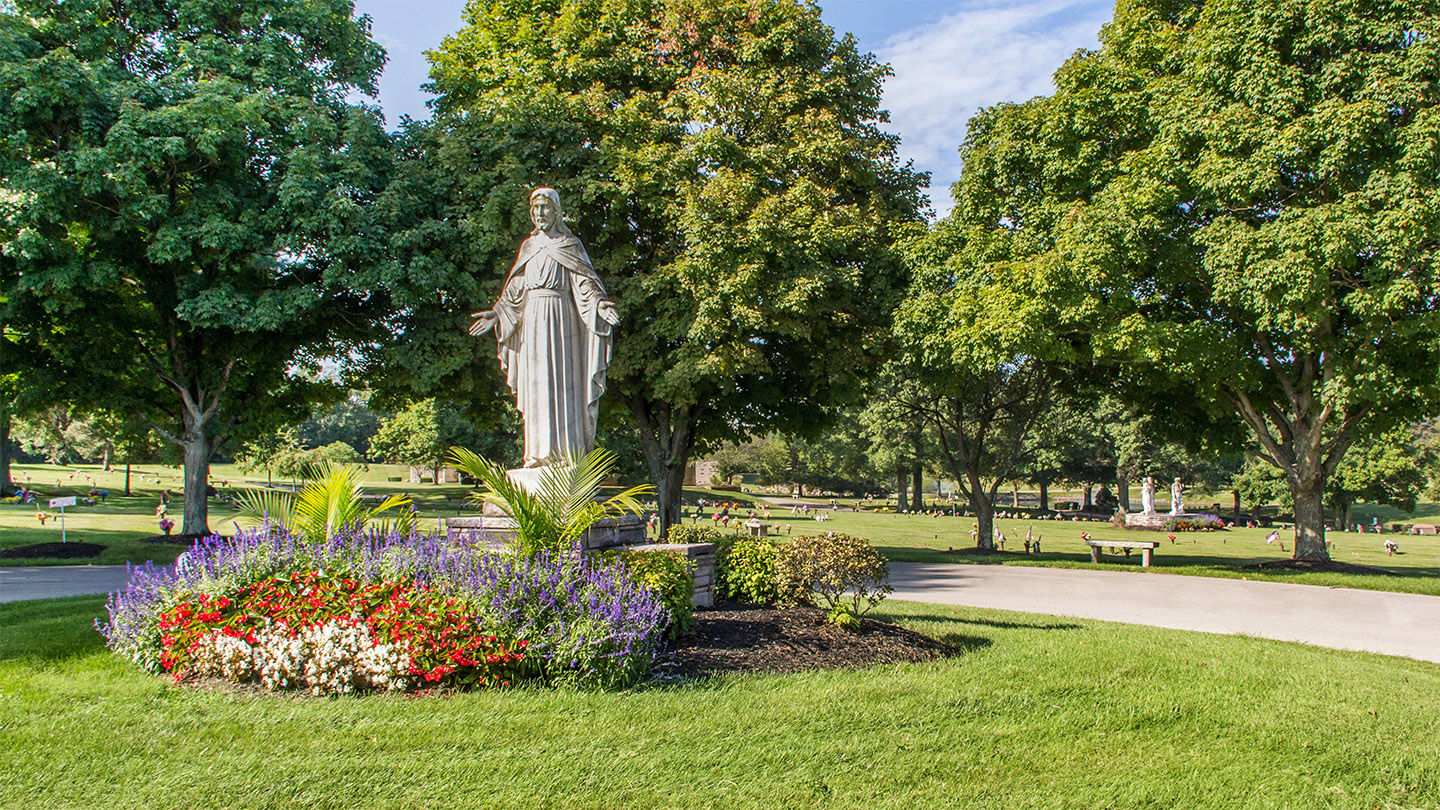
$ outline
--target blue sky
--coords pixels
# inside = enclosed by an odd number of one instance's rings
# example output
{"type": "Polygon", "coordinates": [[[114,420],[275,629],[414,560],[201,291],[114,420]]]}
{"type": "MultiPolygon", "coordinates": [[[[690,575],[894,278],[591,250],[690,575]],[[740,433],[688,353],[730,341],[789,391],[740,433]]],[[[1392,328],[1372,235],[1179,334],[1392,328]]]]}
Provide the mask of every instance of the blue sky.
{"type": "MultiPolygon", "coordinates": [[[[1052,91],[1051,75],[1076,49],[1094,47],[1100,27],[1112,15],[1112,0],[820,0],[825,21],[839,32],[854,33],[861,46],[892,66],[895,75],[886,83],[885,106],[891,113],[890,130],[902,136],[902,156],[932,175],[930,198],[938,214],[943,215],[951,208],[949,186],[958,178],[961,164],[956,151],[963,139],[967,120],[978,108],[1004,101],[1020,101],[1052,91]]],[[[428,78],[428,64],[423,53],[459,27],[464,0],[356,0],[357,13],[370,15],[376,40],[387,49],[389,60],[380,83],[380,103],[392,126],[404,115],[419,119],[428,118],[427,95],[419,88],[428,78]]]]}

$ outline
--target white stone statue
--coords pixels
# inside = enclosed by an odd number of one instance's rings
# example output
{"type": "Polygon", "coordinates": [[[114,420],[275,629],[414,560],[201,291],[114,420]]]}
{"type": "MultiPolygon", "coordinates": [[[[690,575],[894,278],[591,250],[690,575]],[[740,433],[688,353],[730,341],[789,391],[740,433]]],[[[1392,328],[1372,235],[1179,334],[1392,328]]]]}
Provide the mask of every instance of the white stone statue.
{"type": "Polygon", "coordinates": [[[1171,493],[1171,515],[1177,515],[1183,513],[1183,486],[1180,478],[1176,477],[1173,482],[1170,489],[1171,493]]]}
{"type": "Polygon", "coordinates": [[[468,332],[478,336],[495,327],[500,363],[524,421],[524,467],[543,467],[558,456],[579,456],[594,449],[599,400],[605,389],[606,370],[611,356],[612,331],[619,317],[582,243],[564,223],[558,192],[549,188],[538,188],[529,196],[530,216],[535,229],[521,246],[498,300],[491,311],[477,312],[468,332]]]}
{"type": "Polygon", "coordinates": [[[1153,477],[1147,476],[1143,481],[1141,490],[1142,510],[1143,514],[1155,514],[1155,509],[1154,501],[1155,497],[1155,483],[1153,477]]]}

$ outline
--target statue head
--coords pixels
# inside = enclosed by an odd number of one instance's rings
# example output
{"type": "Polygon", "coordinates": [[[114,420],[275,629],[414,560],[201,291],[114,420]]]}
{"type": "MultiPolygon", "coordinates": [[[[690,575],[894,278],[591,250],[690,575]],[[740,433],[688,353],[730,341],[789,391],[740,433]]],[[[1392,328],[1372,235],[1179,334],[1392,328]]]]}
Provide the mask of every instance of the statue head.
{"type": "Polygon", "coordinates": [[[566,236],[573,235],[563,223],[563,213],[558,192],[552,188],[542,187],[534,190],[529,196],[529,213],[535,232],[559,233],[566,236]]]}

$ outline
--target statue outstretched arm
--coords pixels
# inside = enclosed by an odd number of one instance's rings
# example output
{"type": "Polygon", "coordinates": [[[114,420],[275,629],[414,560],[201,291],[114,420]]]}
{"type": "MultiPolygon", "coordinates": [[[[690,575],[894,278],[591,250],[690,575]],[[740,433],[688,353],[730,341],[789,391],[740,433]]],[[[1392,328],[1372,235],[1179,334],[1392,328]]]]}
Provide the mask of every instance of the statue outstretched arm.
{"type": "Polygon", "coordinates": [[[476,319],[471,325],[468,330],[471,335],[478,336],[483,334],[491,329],[497,324],[499,317],[497,313],[492,310],[472,313],[471,317],[476,319]]]}

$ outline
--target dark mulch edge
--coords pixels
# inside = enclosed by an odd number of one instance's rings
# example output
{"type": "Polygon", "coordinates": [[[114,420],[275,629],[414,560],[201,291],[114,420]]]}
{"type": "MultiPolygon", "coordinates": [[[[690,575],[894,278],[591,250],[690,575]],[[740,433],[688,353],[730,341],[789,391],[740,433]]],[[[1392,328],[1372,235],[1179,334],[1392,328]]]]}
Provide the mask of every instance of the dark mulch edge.
{"type": "Polygon", "coordinates": [[[9,559],[82,559],[97,556],[107,548],[105,545],[81,542],[44,542],[0,550],[0,558],[9,559]]]}
{"type": "Polygon", "coordinates": [[[659,675],[684,678],[705,678],[734,673],[793,673],[816,670],[859,669],[883,664],[922,662],[957,655],[958,651],[940,641],[896,625],[864,618],[860,630],[851,633],[825,621],[825,612],[814,608],[779,609],[754,605],[724,604],[695,614],[695,626],[689,635],[672,643],[670,651],[656,667],[659,675]]]}
{"type": "Polygon", "coordinates": [[[1400,576],[1395,572],[1378,568],[1335,561],[1316,561],[1284,559],[1249,564],[1242,566],[1242,570],[1254,570],[1337,573],[1389,576],[1400,576]]]}
{"type": "Polygon", "coordinates": [[[149,536],[142,538],[139,542],[155,544],[192,545],[199,540],[213,536],[213,533],[194,533],[190,534],[174,534],[168,535],[162,534],[149,536]]]}

